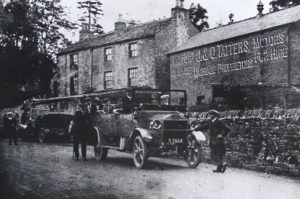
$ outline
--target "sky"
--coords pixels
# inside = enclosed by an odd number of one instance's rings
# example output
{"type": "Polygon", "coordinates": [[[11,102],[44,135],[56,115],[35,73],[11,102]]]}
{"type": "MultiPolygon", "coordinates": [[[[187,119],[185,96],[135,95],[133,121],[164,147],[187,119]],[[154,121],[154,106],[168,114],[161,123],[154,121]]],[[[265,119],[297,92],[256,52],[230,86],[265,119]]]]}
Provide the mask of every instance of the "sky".
{"type": "MultiPolygon", "coordinates": [[[[99,22],[106,32],[110,31],[114,29],[114,23],[119,18],[119,14],[122,14],[124,20],[136,20],[142,22],[147,22],[160,19],[171,17],[171,8],[175,7],[176,0],[101,0],[102,4],[103,14],[99,22]]],[[[229,21],[228,17],[230,13],[234,13],[234,21],[237,21],[255,16],[257,13],[257,8],[256,6],[260,0],[184,0],[184,8],[189,8],[192,3],[196,4],[200,3],[201,6],[207,9],[208,21],[211,28],[215,27],[217,23],[227,24],[229,21]]],[[[68,15],[71,20],[74,21],[79,18],[80,12],[77,8],[77,4],[78,0],[61,0],[63,6],[67,8],[68,15]]],[[[71,33],[67,33],[67,37],[73,41],[78,41],[78,30],[71,33]]],[[[262,0],[262,2],[265,6],[264,13],[268,12],[270,7],[269,4],[270,0],[262,0]]]]}

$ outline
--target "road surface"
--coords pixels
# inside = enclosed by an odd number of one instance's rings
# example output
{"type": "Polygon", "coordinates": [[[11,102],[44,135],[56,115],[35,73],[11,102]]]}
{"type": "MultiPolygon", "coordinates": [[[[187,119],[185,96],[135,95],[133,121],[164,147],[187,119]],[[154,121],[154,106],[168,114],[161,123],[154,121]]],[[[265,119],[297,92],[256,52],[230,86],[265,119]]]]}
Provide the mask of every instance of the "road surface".
{"type": "Polygon", "coordinates": [[[93,156],[93,151],[91,145],[88,149],[88,157],[87,161],[76,161],[72,160],[72,144],[56,143],[43,144],[30,142],[21,142],[19,146],[8,146],[7,140],[0,141],[0,199],[23,198],[78,198],[118,199],[116,198],[141,199],[212,199],[216,198],[221,199],[300,199],[300,180],[243,170],[230,168],[223,174],[211,172],[214,167],[212,165],[203,163],[196,169],[190,169],[182,159],[150,158],[147,168],[143,170],[139,170],[135,168],[130,154],[122,153],[114,151],[109,151],[108,160],[104,162],[97,161],[93,156]]]}

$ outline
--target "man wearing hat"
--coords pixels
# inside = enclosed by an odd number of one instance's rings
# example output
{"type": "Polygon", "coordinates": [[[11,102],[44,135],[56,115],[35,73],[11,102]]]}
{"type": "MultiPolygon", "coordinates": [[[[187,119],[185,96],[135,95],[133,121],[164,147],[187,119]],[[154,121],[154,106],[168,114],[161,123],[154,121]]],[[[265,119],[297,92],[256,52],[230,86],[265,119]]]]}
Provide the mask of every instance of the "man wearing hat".
{"type": "Polygon", "coordinates": [[[210,110],[209,112],[210,116],[210,120],[207,124],[195,128],[195,131],[200,130],[205,130],[209,129],[210,140],[209,141],[210,150],[211,158],[217,165],[217,168],[212,171],[217,172],[225,172],[226,168],[226,164],[224,164],[224,157],[226,152],[226,148],[225,144],[224,139],[227,135],[229,133],[230,129],[223,121],[219,120],[220,113],[218,111],[214,110],[210,110]]]}
{"type": "Polygon", "coordinates": [[[4,130],[7,135],[8,135],[9,139],[9,145],[12,145],[12,141],[14,141],[14,144],[17,145],[18,145],[18,141],[17,130],[17,121],[15,117],[14,117],[12,112],[9,112],[5,115],[3,123],[4,125],[4,130]]]}
{"type": "Polygon", "coordinates": [[[88,137],[91,130],[91,117],[89,105],[90,105],[90,98],[86,98],[82,100],[81,99],[80,110],[76,111],[74,119],[74,124],[72,128],[73,140],[73,149],[75,157],[75,161],[79,159],[79,144],[81,144],[81,151],[82,159],[86,161],[86,149],[88,141],[88,137]]]}

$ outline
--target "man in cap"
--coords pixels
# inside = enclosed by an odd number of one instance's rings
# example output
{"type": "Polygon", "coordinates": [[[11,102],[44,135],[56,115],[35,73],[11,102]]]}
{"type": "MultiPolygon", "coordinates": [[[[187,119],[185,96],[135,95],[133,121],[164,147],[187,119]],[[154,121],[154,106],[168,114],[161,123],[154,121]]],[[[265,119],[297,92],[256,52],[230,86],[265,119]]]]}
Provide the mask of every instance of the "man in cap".
{"type": "Polygon", "coordinates": [[[91,129],[91,116],[89,106],[90,98],[86,98],[82,100],[81,99],[80,110],[76,111],[74,119],[74,124],[72,128],[73,140],[73,149],[75,157],[75,161],[79,159],[79,144],[81,144],[81,151],[82,159],[86,161],[86,149],[88,141],[89,134],[91,129]]]}
{"type": "Polygon", "coordinates": [[[4,118],[4,130],[7,135],[8,135],[9,141],[9,145],[12,145],[12,141],[14,141],[14,144],[17,145],[18,145],[18,141],[17,130],[17,121],[15,117],[13,117],[13,113],[12,112],[8,112],[4,118]]]}
{"type": "Polygon", "coordinates": [[[217,165],[217,168],[212,171],[217,172],[225,172],[226,168],[226,164],[224,164],[224,157],[226,152],[226,148],[225,144],[224,139],[227,135],[229,133],[230,129],[223,121],[219,120],[220,113],[218,111],[214,110],[210,110],[209,112],[210,116],[210,121],[206,124],[202,126],[196,127],[195,130],[205,130],[209,129],[210,140],[209,142],[211,158],[217,165]]]}

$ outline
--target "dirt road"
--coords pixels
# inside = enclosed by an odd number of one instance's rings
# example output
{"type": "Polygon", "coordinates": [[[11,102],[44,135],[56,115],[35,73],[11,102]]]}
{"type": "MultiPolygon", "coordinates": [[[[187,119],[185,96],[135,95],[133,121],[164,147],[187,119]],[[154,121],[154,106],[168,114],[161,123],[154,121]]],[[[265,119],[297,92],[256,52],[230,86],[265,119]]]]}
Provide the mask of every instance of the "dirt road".
{"type": "Polygon", "coordinates": [[[296,199],[300,198],[300,182],[292,179],[237,169],[229,168],[227,172],[223,174],[212,173],[213,166],[208,164],[202,164],[196,169],[190,169],[183,160],[166,159],[158,158],[150,158],[147,169],[143,170],[139,170],[134,167],[132,160],[131,155],[113,151],[109,151],[108,160],[104,162],[97,162],[93,156],[93,151],[91,146],[88,150],[88,161],[76,161],[72,160],[72,148],[71,144],[62,144],[56,143],[44,144],[24,142],[17,146],[8,146],[6,140],[0,142],[0,198],[90,198],[107,198],[111,199],[118,198],[175,199],[179,199],[183,198],[187,199],[212,198],[232,199],[236,198],[251,199],[264,199],[269,198],[296,199]]]}

